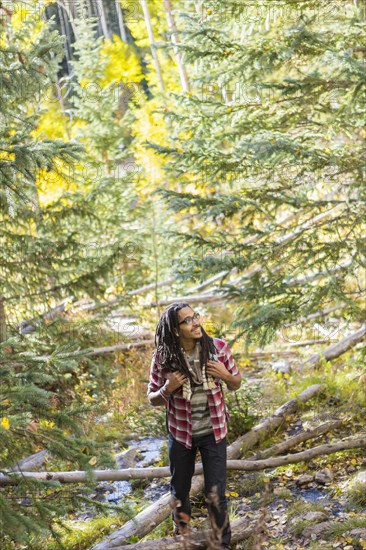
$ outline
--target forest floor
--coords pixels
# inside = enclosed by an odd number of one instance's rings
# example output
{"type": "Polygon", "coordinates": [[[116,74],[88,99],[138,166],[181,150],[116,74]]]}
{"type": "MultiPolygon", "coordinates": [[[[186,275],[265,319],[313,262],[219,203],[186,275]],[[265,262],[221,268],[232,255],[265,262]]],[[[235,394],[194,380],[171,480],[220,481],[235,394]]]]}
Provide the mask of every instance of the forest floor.
{"type": "MultiPolygon", "coordinates": [[[[354,449],[256,473],[228,471],[227,495],[231,520],[239,518],[248,519],[262,517],[262,526],[252,538],[233,545],[236,550],[256,550],[260,548],[298,550],[308,548],[330,550],[334,548],[364,550],[366,546],[366,482],[366,459],[364,449],[354,449]],[[361,476],[362,483],[352,484],[356,476],[361,476]]],[[[317,445],[365,433],[365,393],[361,386],[362,366],[349,362],[335,362],[330,366],[314,371],[299,370],[300,361],[292,361],[292,369],[289,375],[275,373],[272,368],[273,359],[240,366],[246,380],[244,401],[232,401],[231,427],[243,426],[250,419],[247,429],[273,413],[276,408],[311,384],[324,383],[325,390],[321,398],[311,401],[296,414],[286,417],[285,426],[262,444],[261,449],[271,446],[303,431],[330,420],[343,419],[345,423],[331,432],[290,449],[290,453],[305,450],[317,445]]],[[[76,488],[65,488],[65,492],[76,490],[90,500],[78,510],[74,510],[64,519],[72,531],[68,533],[61,528],[65,550],[86,550],[119,527],[128,519],[169,491],[169,479],[156,479],[152,481],[138,480],[131,482],[99,482],[94,489],[81,484],[76,488]],[[111,503],[121,507],[121,511],[101,510],[92,506],[96,502],[111,503]]],[[[131,402],[130,410],[115,414],[110,412],[100,418],[97,424],[90,419],[90,428],[100,441],[110,441],[116,455],[130,449],[137,449],[137,466],[167,465],[163,409],[146,406],[146,379],[142,374],[139,406],[131,402]]],[[[192,528],[197,531],[208,527],[205,499],[202,495],[193,499],[192,528]]],[[[143,540],[160,538],[172,534],[172,523],[169,517],[143,540]]],[[[53,540],[44,538],[41,546],[50,550],[61,548],[53,540]]],[[[110,399],[120,400],[121,388],[117,382],[110,399]]],[[[49,463],[46,470],[62,470],[62,463],[49,463]]],[[[29,545],[27,550],[39,550],[40,539],[29,545]]],[[[228,437],[229,445],[241,434],[231,432],[228,437]]],[[[109,412],[118,409],[116,401],[109,404],[109,412]]],[[[257,452],[256,448],[246,454],[246,459],[257,452]]],[[[129,373],[123,372],[124,382],[129,373]]]]}
{"type": "MultiPolygon", "coordinates": [[[[259,513],[264,519],[264,529],[248,540],[233,545],[234,550],[250,550],[261,548],[272,550],[284,549],[289,550],[318,549],[331,550],[335,548],[347,550],[361,550],[366,548],[366,458],[364,448],[321,457],[305,462],[269,469],[264,472],[228,472],[227,495],[231,521],[240,517],[248,520],[258,518],[259,513]],[[363,483],[353,485],[358,476],[363,483]]],[[[321,443],[337,440],[365,430],[364,411],[358,418],[350,416],[346,402],[339,401],[336,393],[328,396],[328,403],[322,403],[320,407],[311,408],[287,419],[287,428],[265,442],[266,447],[277,443],[328,420],[347,419],[347,424],[322,437],[321,443]]],[[[249,383],[262,384],[264,395],[273,396],[273,374],[269,374],[271,365],[261,361],[261,365],[246,369],[246,377],[249,383]]],[[[195,530],[209,529],[204,496],[193,499],[192,525],[195,530]]],[[[171,534],[171,520],[169,519],[156,529],[153,538],[171,534]]],[[[307,441],[293,448],[289,452],[298,452],[320,444],[319,438],[315,441],[307,441]]],[[[285,378],[282,384],[278,383],[280,394],[288,384],[285,378]]]]}

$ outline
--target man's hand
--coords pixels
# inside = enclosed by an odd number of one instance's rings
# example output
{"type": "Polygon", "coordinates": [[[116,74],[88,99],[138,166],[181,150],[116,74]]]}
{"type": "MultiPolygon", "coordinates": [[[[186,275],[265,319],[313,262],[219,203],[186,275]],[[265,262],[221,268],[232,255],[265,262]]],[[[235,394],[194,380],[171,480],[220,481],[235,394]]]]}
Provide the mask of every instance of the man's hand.
{"type": "Polygon", "coordinates": [[[207,363],[207,370],[206,368],[207,373],[216,378],[218,378],[224,381],[228,380],[228,375],[230,374],[223,363],[219,361],[208,360],[207,363]]]}
{"type": "Polygon", "coordinates": [[[185,375],[177,371],[176,372],[168,373],[167,376],[167,380],[164,386],[164,392],[168,395],[172,394],[175,390],[182,386],[187,379],[185,375]]]}
{"type": "Polygon", "coordinates": [[[208,374],[216,378],[223,380],[226,384],[229,390],[236,390],[240,387],[241,383],[241,375],[239,374],[235,376],[230,373],[222,362],[218,361],[208,360],[207,363],[207,368],[206,370],[208,374]]]}

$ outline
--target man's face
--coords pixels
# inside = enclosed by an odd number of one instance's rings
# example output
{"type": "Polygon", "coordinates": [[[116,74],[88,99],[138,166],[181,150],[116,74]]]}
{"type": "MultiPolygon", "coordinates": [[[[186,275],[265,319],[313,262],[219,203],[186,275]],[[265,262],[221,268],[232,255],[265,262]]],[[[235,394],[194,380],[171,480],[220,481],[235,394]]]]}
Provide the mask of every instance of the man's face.
{"type": "Polygon", "coordinates": [[[178,311],[178,320],[179,326],[178,330],[181,337],[187,339],[198,339],[202,337],[202,332],[199,319],[192,319],[195,312],[189,307],[185,307],[178,311]],[[184,322],[184,323],[180,322],[188,318],[189,322],[188,324],[184,322]]]}

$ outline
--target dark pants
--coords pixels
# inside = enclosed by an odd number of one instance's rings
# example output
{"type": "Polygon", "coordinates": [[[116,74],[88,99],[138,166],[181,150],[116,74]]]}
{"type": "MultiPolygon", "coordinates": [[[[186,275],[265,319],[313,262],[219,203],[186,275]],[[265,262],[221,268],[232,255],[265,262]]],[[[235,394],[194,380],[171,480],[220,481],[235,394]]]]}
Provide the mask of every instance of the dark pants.
{"type": "Polygon", "coordinates": [[[229,547],[231,536],[231,532],[227,509],[227,504],[225,495],[226,485],[226,451],[227,443],[225,438],[217,445],[213,434],[193,437],[192,449],[188,449],[182,444],[178,442],[169,433],[169,454],[171,478],[171,493],[178,502],[174,516],[178,518],[182,511],[182,518],[191,517],[191,508],[189,497],[192,477],[194,473],[196,452],[199,448],[203,467],[205,486],[205,494],[207,499],[216,486],[217,502],[211,502],[211,497],[208,501],[209,516],[213,516],[217,526],[222,532],[222,545],[229,547]]]}

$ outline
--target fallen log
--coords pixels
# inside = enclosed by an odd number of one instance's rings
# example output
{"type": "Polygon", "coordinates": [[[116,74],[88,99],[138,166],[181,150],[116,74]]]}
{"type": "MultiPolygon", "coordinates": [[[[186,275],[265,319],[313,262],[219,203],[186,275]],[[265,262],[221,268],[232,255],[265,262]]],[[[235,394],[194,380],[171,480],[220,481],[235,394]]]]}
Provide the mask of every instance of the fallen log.
{"type": "MultiPolygon", "coordinates": [[[[128,350],[134,347],[141,347],[154,344],[154,340],[147,340],[149,339],[133,342],[117,344],[113,346],[109,346],[91,349],[81,350],[75,352],[75,356],[79,356],[84,352],[84,356],[91,356],[123,350],[128,350]]],[[[351,347],[363,339],[366,335],[366,324],[362,331],[362,335],[360,338],[361,329],[352,335],[328,348],[323,352],[324,356],[328,359],[326,355],[327,351],[337,347],[337,350],[342,348],[340,346],[345,340],[350,341],[351,337],[354,337],[352,345],[348,345],[351,347]]],[[[275,353],[278,355],[282,353],[288,355],[292,352],[257,352],[249,355],[255,357],[264,356],[275,353]]],[[[43,361],[48,360],[52,356],[42,356],[35,358],[43,361]]],[[[312,361],[312,358],[319,357],[319,362],[321,357],[317,354],[307,360],[306,364],[312,361]]],[[[159,301],[159,305],[164,305],[170,301],[159,301]]],[[[347,351],[348,348],[339,352],[338,355],[347,351]]],[[[304,343],[296,343],[293,345],[305,345],[305,341],[304,343]]],[[[335,358],[330,355],[329,351],[329,358],[335,358]]],[[[205,298],[202,294],[201,299],[205,298]]],[[[72,356],[72,353],[67,355],[72,356]]],[[[319,343],[318,339],[317,343],[319,343]]]]}
{"type": "MultiPolygon", "coordinates": [[[[161,550],[162,547],[165,550],[181,550],[182,548],[186,550],[202,550],[207,548],[207,542],[209,538],[209,532],[202,531],[181,536],[165,537],[158,539],[145,541],[132,544],[113,547],[116,550],[161,550]]],[[[240,541],[248,538],[255,533],[257,524],[256,520],[248,520],[240,518],[231,522],[232,537],[230,541],[234,544],[240,541]]]]}
{"type": "MultiPolygon", "coordinates": [[[[362,438],[351,438],[331,444],[324,444],[303,451],[282,456],[256,460],[251,459],[243,460],[227,460],[227,470],[250,471],[257,471],[289,464],[310,460],[314,457],[331,454],[344,450],[355,448],[361,448],[366,447],[366,437],[362,438]]],[[[123,470],[99,470],[94,472],[96,480],[101,481],[111,481],[137,479],[148,479],[166,477],[170,476],[169,467],[131,468],[123,470]]],[[[64,483],[70,483],[83,482],[87,481],[87,472],[73,472],[21,472],[21,476],[41,480],[49,480],[58,481],[64,483]]],[[[16,484],[17,480],[16,473],[19,477],[20,472],[15,472],[5,476],[0,474],[0,485],[7,485],[16,484]]],[[[201,462],[195,465],[195,476],[202,474],[203,470],[201,462]]]]}
{"type": "MultiPolygon", "coordinates": [[[[210,294],[190,295],[164,299],[146,304],[143,307],[147,308],[165,306],[175,302],[202,303],[217,303],[227,299],[227,296],[221,291],[218,288],[215,293],[210,294]]],[[[298,278],[285,280],[289,286],[295,286],[302,285],[307,282],[329,275],[331,273],[333,274],[351,265],[351,259],[338,266],[299,277],[298,278]]],[[[249,269],[246,273],[230,283],[231,287],[232,286],[252,277],[256,274],[262,271],[263,268],[260,264],[249,269]]],[[[272,272],[281,270],[284,266],[281,264],[272,268],[272,272]]]]}
{"type": "Polygon", "coordinates": [[[316,353],[304,362],[304,366],[316,367],[323,358],[327,361],[334,359],[346,352],[360,342],[366,338],[366,324],[363,324],[360,329],[353,333],[336,343],[330,346],[320,353],[316,353]]]}
{"type": "Polygon", "coordinates": [[[20,322],[17,328],[21,334],[28,334],[37,330],[45,321],[49,321],[55,319],[60,313],[65,313],[67,304],[73,299],[68,298],[58,305],[47,312],[43,314],[38,317],[35,317],[29,320],[25,320],[20,322]]]}
{"type": "Polygon", "coordinates": [[[279,466],[301,462],[310,460],[316,457],[335,453],[344,450],[355,448],[366,448],[366,437],[362,438],[355,438],[349,439],[332,444],[327,444],[321,445],[299,452],[277,457],[272,457],[262,460],[234,460],[230,461],[230,469],[250,471],[257,471],[269,468],[275,468],[279,466]]]}
{"type": "Polygon", "coordinates": [[[190,293],[200,291],[202,290],[211,284],[224,277],[233,273],[236,268],[231,269],[233,270],[227,271],[222,271],[219,273],[210,278],[203,282],[195,286],[188,289],[190,293]]]}
{"type": "Polygon", "coordinates": [[[16,462],[16,466],[12,468],[20,471],[27,470],[31,470],[45,464],[45,457],[47,457],[48,453],[46,450],[42,450],[16,462]]]}
{"type": "Polygon", "coordinates": [[[105,353],[108,353],[121,350],[128,350],[132,348],[147,346],[155,344],[153,339],[148,339],[146,340],[142,340],[135,342],[126,343],[103,347],[93,349],[89,351],[84,355],[88,356],[92,356],[105,353]]]}
{"type": "MultiPolygon", "coordinates": [[[[48,453],[46,450],[42,450],[16,462],[12,467],[3,470],[10,474],[22,472],[23,476],[23,469],[28,477],[33,477],[38,474],[30,471],[44,464],[48,453]]],[[[0,473],[0,486],[10,485],[17,484],[19,478],[6,476],[2,473],[0,473]]]]}
{"type": "MultiPolygon", "coordinates": [[[[109,353],[122,350],[128,350],[132,348],[148,346],[154,344],[154,340],[141,340],[136,342],[123,343],[112,346],[108,346],[99,348],[90,348],[79,350],[72,352],[64,354],[59,354],[58,357],[73,357],[92,356],[105,353],[109,353]]],[[[39,356],[35,357],[36,360],[41,361],[45,361],[49,360],[53,356],[49,355],[44,356],[39,356]]]]}
{"type": "Polygon", "coordinates": [[[321,393],[323,386],[318,383],[307,388],[302,392],[275,410],[273,414],[252,429],[229,446],[228,451],[228,459],[234,459],[238,456],[241,456],[248,450],[264,440],[272,433],[281,427],[285,424],[285,416],[293,414],[300,408],[298,407],[321,393]]]}
{"type": "MultiPolygon", "coordinates": [[[[229,460],[238,458],[248,450],[264,439],[271,433],[285,424],[285,416],[296,412],[301,405],[320,393],[324,386],[317,384],[307,388],[297,396],[281,406],[268,418],[256,426],[229,446],[227,450],[227,457],[229,460]]],[[[119,529],[95,545],[91,550],[109,550],[119,545],[123,545],[131,536],[142,538],[168,517],[171,512],[171,498],[169,492],[160,498],[157,502],[152,504],[138,514],[119,529]]],[[[203,489],[204,481],[202,475],[197,475],[192,479],[191,496],[198,494],[203,489]]]]}
{"type": "Polygon", "coordinates": [[[325,343],[329,343],[329,336],[328,338],[318,339],[311,339],[300,341],[295,342],[291,342],[287,344],[290,347],[299,347],[311,345],[315,345],[325,343]]]}
{"type": "MultiPolygon", "coordinates": [[[[300,223],[296,223],[295,228],[296,233],[308,228],[327,217],[337,209],[336,207],[313,217],[300,223]]],[[[189,291],[194,292],[202,290],[210,284],[221,278],[234,273],[237,272],[237,268],[234,268],[229,271],[223,271],[215,275],[211,278],[196,286],[190,288],[189,291]]],[[[229,284],[235,284],[243,279],[249,278],[258,272],[262,270],[262,266],[250,266],[245,273],[240,276],[236,281],[233,281],[229,284]]],[[[282,226],[293,221],[297,222],[300,216],[304,212],[300,210],[281,221],[282,226]]],[[[293,229],[284,227],[285,231],[290,231],[290,233],[284,235],[276,242],[282,244],[287,240],[293,238],[295,234],[293,229]]],[[[243,243],[245,245],[257,242],[261,236],[259,235],[253,235],[245,239],[243,243]]],[[[322,200],[326,201],[332,198],[338,190],[336,189],[326,195],[322,200]]],[[[229,249],[228,254],[232,253],[229,249]]]]}
{"type": "Polygon", "coordinates": [[[314,313],[310,314],[306,316],[302,316],[297,319],[296,320],[289,323],[286,323],[283,325],[285,329],[286,328],[297,325],[304,322],[320,317],[325,317],[329,315],[331,313],[340,309],[344,309],[347,305],[344,303],[339,304],[339,305],[327,308],[314,313]]]}
{"type": "Polygon", "coordinates": [[[299,355],[299,351],[281,350],[267,350],[269,351],[254,352],[250,352],[248,355],[249,359],[253,360],[257,360],[269,358],[272,356],[289,357],[289,358],[296,357],[299,355]]]}
{"type": "Polygon", "coordinates": [[[300,443],[304,442],[310,439],[313,439],[330,431],[342,425],[343,421],[341,420],[337,420],[335,421],[330,421],[320,425],[315,428],[308,430],[306,430],[280,443],[274,445],[250,457],[250,460],[259,460],[271,457],[280,454],[289,449],[294,447],[300,443]]]}
{"type": "Polygon", "coordinates": [[[112,298],[108,301],[97,304],[92,304],[83,309],[86,311],[91,311],[98,310],[103,308],[110,307],[122,301],[130,296],[137,295],[148,291],[153,290],[157,287],[169,286],[177,280],[175,278],[171,278],[157,283],[151,283],[130,291],[121,297],[116,297],[112,298]]]}
{"type": "Polygon", "coordinates": [[[164,299],[150,303],[146,304],[144,307],[148,308],[160,306],[166,306],[172,303],[177,302],[187,302],[192,304],[195,303],[205,303],[218,302],[223,300],[226,298],[222,294],[218,293],[214,294],[210,294],[192,295],[170,298],[171,299],[164,299]]]}

